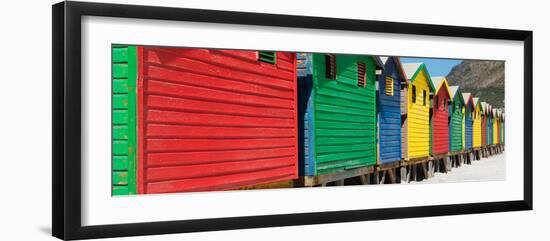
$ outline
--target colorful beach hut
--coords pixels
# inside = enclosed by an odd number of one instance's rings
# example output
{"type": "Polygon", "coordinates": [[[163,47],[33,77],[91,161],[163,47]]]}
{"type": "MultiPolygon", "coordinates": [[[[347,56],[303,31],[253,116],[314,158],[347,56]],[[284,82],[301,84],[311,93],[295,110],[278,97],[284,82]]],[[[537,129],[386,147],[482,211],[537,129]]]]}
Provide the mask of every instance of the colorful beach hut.
{"type": "Polygon", "coordinates": [[[384,65],[384,69],[377,79],[377,127],[378,164],[385,164],[400,161],[402,157],[401,134],[401,109],[400,105],[401,97],[401,83],[405,81],[406,77],[400,61],[398,57],[381,57],[381,60],[384,65]]]}
{"type": "Polygon", "coordinates": [[[464,150],[468,150],[473,148],[473,114],[475,113],[473,97],[471,93],[463,93],[463,98],[465,102],[464,109],[464,118],[463,116],[464,122],[464,130],[463,128],[464,136],[464,150]]]}
{"type": "Polygon", "coordinates": [[[499,126],[498,128],[499,122],[499,109],[494,109],[493,112],[493,144],[498,144],[499,142],[499,135],[498,137],[499,130],[499,126]]]}
{"type": "Polygon", "coordinates": [[[488,122],[487,114],[487,110],[488,106],[486,102],[481,102],[480,109],[481,118],[482,124],[481,130],[482,146],[486,146],[488,144],[487,131],[487,120],[488,122]]]}
{"type": "Polygon", "coordinates": [[[451,107],[449,111],[449,152],[457,152],[462,150],[463,141],[462,134],[462,126],[463,112],[464,100],[461,92],[458,86],[449,86],[452,102],[451,107]]]}
{"type": "Polygon", "coordinates": [[[297,86],[296,81],[295,54],[290,52],[251,51],[143,46],[112,46],[112,72],[113,166],[113,195],[183,192],[193,191],[232,190],[249,186],[291,180],[298,177],[298,136],[297,86]]]}
{"type": "Polygon", "coordinates": [[[477,98],[473,98],[473,104],[474,108],[472,117],[473,121],[472,135],[473,141],[473,148],[477,148],[481,147],[482,143],[481,132],[482,121],[481,110],[481,104],[479,98],[475,97],[477,98]]]}
{"type": "Polygon", "coordinates": [[[404,119],[407,131],[407,152],[404,156],[406,160],[429,157],[430,139],[430,124],[429,117],[430,103],[429,94],[436,90],[426,67],[423,63],[409,63],[407,64],[403,64],[403,68],[409,82],[407,89],[407,112],[405,120],[404,119]]]}
{"type": "Polygon", "coordinates": [[[379,57],[359,55],[304,53],[297,53],[298,80],[301,91],[300,117],[302,115],[303,156],[300,160],[300,175],[311,176],[332,173],[349,169],[372,165],[376,164],[376,70],[384,67],[379,57]]]}
{"type": "Polygon", "coordinates": [[[431,127],[431,142],[430,155],[435,156],[448,153],[449,149],[448,144],[449,144],[448,139],[449,130],[448,129],[448,114],[450,98],[450,92],[449,88],[448,83],[445,77],[437,77],[432,77],[432,79],[435,89],[432,99],[432,103],[430,123],[431,127]]]}
{"type": "Polygon", "coordinates": [[[487,138],[487,145],[491,145],[494,144],[493,141],[493,112],[492,108],[490,104],[487,104],[487,113],[486,111],[487,119],[487,127],[486,125],[487,132],[486,130],[487,138]]]}

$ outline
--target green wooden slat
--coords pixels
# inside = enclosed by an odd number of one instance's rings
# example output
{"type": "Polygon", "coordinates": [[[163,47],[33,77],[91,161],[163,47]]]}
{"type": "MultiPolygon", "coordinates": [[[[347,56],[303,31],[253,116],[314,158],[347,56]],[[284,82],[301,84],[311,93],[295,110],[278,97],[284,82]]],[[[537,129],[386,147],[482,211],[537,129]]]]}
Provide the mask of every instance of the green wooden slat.
{"type": "Polygon", "coordinates": [[[122,155],[124,156],[113,156],[112,169],[115,171],[128,170],[128,156],[126,155],[122,155]]]}
{"type": "Polygon", "coordinates": [[[116,94],[127,94],[128,92],[128,79],[124,78],[122,79],[113,79],[113,93],[116,94]]]}
{"type": "Polygon", "coordinates": [[[112,180],[114,185],[128,185],[128,171],[113,171],[113,175],[112,180]]]}
{"type": "Polygon", "coordinates": [[[331,153],[347,151],[355,151],[368,150],[373,147],[372,146],[372,142],[368,144],[346,145],[330,146],[321,146],[317,147],[317,152],[320,153],[331,153]]]}
{"type": "Polygon", "coordinates": [[[272,64],[276,64],[276,53],[272,51],[259,51],[259,55],[258,56],[260,61],[272,64]]]}
{"type": "Polygon", "coordinates": [[[129,104],[129,94],[113,94],[113,98],[112,99],[113,103],[112,104],[114,109],[127,109],[129,104]]]}
{"type": "Polygon", "coordinates": [[[116,196],[123,195],[128,195],[129,191],[128,186],[126,185],[123,186],[113,185],[112,190],[112,195],[116,196]]]}
{"type": "Polygon", "coordinates": [[[316,127],[319,129],[362,129],[364,128],[364,124],[359,123],[341,122],[337,121],[333,121],[317,120],[316,123],[316,127]]]}
{"type": "Polygon", "coordinates": [[[322,136],[333,137],[360,137],[371,138],[376,134],[376,130],[364,130],[366,129],[358,130],[340,130],[328,129],[330,130],[324,129],[317,129],[316,131],[316,135],[320,137],[322,136]]]}
{"type": "Polygon", "coordinates": [[[112,118],[113,123],[111,124],[128,124],[128,119],[129,121],[128,114],[129,116],[128,110],[113,110],[112,115],[113,115],[112,118]]]}
{"type": "Polygon", "coordinates": [[[128,62],[128,48],[126,47],[116,47],[112,48],[112,59],[114,63],[121,62],[128,62]]]}
{"type": "MultiPolygon", "coordinates": [[[[319,111],[331,112],[338,113],[361,116],[363,117],[368,116],[368,115],[370,111],[361,110],[352,108],[340,107],[341,106],[330,105],[318,103],[316,106],[316,110],[319,111]]],[[[373,116],[371,113],[371,117],[373,116]]]]}
{"type": "Polygon", "coordinates": [[[128,155],[128,141],[126,140],[114,140],[113,143],[113,155],[128,155]]]}
{"type": "Polygon", "coordinates": [[[128,64],[122,63],[114,63],[113,66],[112,70],[113,72],[113,78],[127,78],[128,76],[129,71],[128,68],[128,64]]]}
{"type": "Polygon", "coordinates": [[[128,125],[113,125],[113,139],[122,140],[127,140],[128,138],[128,134],[129,130],[128,129],[128,125]]]}

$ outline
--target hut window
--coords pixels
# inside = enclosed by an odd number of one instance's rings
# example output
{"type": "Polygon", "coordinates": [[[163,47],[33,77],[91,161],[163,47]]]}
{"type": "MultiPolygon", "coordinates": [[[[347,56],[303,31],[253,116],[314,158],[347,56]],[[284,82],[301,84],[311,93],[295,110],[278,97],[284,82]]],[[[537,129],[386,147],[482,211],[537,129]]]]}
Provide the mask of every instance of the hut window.
{"type": "Polygon", "coordinates": [[[434,105],[434,109],[439,109],[439,98],[440,97],[436,96],[434,105]]]}
{"type": "Polygon", "coordinates": [[[361,87],[365,87],[366,81],[366,68],[364,63],[357,63],[358,82],[358,86],[361,87]]]}
{"type": "Polygon", "coordinates": [[[386,83],[385,81],[386,89],[386,95],[389,96],[394,96],[394,80],[393,78],[388,76],[387,78],[386,76],[386,83]]]}
{"type": "Polygon", "coordinates": [[[274,51],[259,51],[258,54],[258,59],[259,61],[272,64],[276,64],[276,55],[274,51]]]}
{"type": "Polygon", "coordinates": [[[412,99],[411,98],[412,103],[416,103],[416,86],[414,85],[412,85],[412,93],[411,97],[412,99]]]}
{"type": "Polygon", "coordinates": [[[426,96],[426,90],[423,90],[423,106],[426,106],[426,101],[427,103],[426,96]]]}
{"type": "Polygon", "coordinates": [[[336,78],[336,58],[334,54],[329,54],[325,55],[325,62],[326,78],[335,80],[336,78]]]}

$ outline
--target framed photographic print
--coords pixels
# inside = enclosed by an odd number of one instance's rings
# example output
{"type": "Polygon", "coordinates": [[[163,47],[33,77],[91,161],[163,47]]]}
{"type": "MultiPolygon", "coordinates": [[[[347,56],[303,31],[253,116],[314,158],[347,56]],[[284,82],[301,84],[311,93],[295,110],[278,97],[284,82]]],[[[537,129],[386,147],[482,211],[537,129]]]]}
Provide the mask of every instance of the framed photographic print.
{"type": "Polygon", "coordinates": [[[526,31],[283,15],[65,1],[53,6],[53,236],[63,239],[77,239],[237,229],[508,211],[532,210],[532,31],[526,31]]]}

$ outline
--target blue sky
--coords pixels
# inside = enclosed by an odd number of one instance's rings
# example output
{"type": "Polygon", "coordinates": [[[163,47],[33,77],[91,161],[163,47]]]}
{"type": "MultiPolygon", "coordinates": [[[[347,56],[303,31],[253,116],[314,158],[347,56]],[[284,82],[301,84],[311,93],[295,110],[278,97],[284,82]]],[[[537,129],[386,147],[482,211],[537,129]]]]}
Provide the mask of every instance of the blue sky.
{"type": "Polygon", "coordinates": [[[401,62],[404,63],[416,63],[421,62],[425,64],[431,76],[446,76],[450,71],[453,67],[461,63],[462,61],[463,60],[450,59],[446,59],[424,58],[406,58],[402,57],[404,58],[400,58],[401,62]]]}

